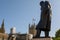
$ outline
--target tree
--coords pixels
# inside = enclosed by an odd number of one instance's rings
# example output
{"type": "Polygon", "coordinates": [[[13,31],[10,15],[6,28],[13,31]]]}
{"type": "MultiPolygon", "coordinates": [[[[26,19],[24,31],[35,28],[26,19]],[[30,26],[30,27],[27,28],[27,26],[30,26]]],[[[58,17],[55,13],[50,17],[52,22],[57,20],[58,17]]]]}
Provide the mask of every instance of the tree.
{"type": "Polygon", "coordinates": [[[56,31],[55,37],[53,37],[53,40],[60,40],[60,29],[56,31]]]}
{"type": "Polygon", "coordinates": [[[60,37],[60,29],[56,31],[55,37],[60,37]]]}

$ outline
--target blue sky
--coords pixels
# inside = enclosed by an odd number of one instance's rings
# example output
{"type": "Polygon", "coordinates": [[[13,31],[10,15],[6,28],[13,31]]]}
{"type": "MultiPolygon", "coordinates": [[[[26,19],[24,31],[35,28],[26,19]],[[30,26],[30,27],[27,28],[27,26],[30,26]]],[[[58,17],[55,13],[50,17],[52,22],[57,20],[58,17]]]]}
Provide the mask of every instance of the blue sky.
{"type": "MultiPolygon", "coordinates": [[[[39,2],[42,0],[0,0],[0,27],[2,23],[3,18],[4,19],[5,25],[5,29],[7,33],[10,33],[10,28],[15,27],[16,27],[16,31],[18,32],[25,33],[28,31],[28,25],[29,23],[32,24],[32,20],[34,17],[35,21],[35,22],[37,25],[40,19],[40,11],[41,13],[40,8],[39,2]]],[[[50,36],[55,36],[55,32],[60,28],[60,0],[49,0],[51,4],[52,8],[52,23],[51,27],[50,36]]],[[[42,34],[43,36],[43,33],[42,34]]]]}

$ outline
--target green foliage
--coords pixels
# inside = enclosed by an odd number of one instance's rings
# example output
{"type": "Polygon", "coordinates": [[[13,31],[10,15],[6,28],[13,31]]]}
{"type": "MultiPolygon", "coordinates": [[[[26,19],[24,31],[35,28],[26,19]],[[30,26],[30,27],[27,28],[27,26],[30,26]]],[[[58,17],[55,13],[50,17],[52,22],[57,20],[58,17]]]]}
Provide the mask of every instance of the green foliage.
{"type": "Polygon", "coordinates": [[[58,38],[53,38],[53,40],[60,40],[60,37],[56,37],[58,38]]]}
{"type": "Polygon", "coordinates": [[[57,29],[57,33],[56,31],[55,37],[60,37],[60,29],[58,31],[57,29]]]}
{"type": "Polygon", "coordinates": [[[55,37],[53,37],[53,40],[60,40],[60,29],[56,31],[55,37]]]}

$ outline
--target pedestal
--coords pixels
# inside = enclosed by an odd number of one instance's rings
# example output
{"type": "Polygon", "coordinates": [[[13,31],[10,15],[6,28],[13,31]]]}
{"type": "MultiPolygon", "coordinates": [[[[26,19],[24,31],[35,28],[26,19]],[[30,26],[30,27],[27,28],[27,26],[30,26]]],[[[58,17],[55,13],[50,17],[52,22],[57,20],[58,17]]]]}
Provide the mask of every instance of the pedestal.
{"type": "Polygon", "coordinates": [[[31,40],[54,40],[51,38],[34,38],[31,40]]]}

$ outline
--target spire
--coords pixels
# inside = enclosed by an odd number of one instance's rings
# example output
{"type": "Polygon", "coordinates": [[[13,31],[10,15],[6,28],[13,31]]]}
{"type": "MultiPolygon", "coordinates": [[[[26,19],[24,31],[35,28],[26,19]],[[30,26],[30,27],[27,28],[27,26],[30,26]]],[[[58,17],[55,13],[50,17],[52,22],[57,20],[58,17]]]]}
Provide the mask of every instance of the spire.
{"type": "Polygon", "coordinates": [[[4,19],[3,19],[1,27],[2,29],[4,26],[4,19]]]}
{"type": "Polygon", "coordinates": [[[5,33],[4,22],[4,18],[1,25],[2,33],[5,33]]]}
{"type": "Polygon", "coordinates": [[[29,27],[30,29],[30,25],[29,23],[29,27]]]}
{"type": "Polygon", "coordinates": [[[32,21],[32,25],[36,24],[35,23],[35,19],[33,17],[32,21]]]}

